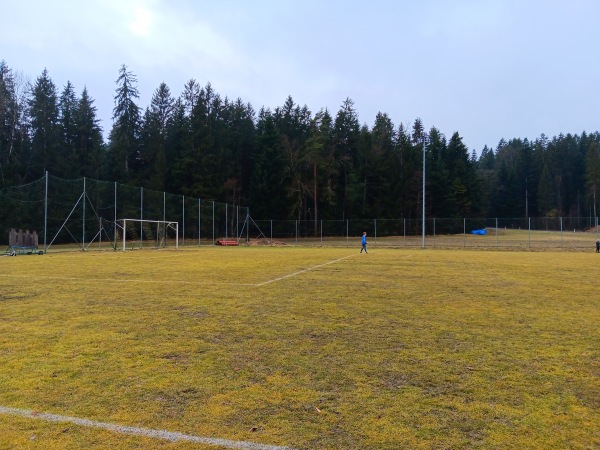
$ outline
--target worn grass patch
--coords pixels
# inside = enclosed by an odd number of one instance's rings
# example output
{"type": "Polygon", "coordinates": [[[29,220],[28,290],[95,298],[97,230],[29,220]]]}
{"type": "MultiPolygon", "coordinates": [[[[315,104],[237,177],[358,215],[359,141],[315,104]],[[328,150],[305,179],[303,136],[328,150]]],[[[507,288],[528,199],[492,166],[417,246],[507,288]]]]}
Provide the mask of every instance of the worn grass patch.
{"type": "MultiPolygon", "coordinates": [[[[189,250],[51,254],[0,258],[0,405],[132,426],[173,431],[194,435],[303,448],[385,449],[410,448],[598,448],[600,423],[600,303],[593,268],[600,260],[596,253],[517,252],[375,249],[361,256],[356,249],[240,247],[189,250]]],[[[57,424],[0,414],[0,448],[204,448],[194,443],[168,443],[73,425],[57,424]]]]}

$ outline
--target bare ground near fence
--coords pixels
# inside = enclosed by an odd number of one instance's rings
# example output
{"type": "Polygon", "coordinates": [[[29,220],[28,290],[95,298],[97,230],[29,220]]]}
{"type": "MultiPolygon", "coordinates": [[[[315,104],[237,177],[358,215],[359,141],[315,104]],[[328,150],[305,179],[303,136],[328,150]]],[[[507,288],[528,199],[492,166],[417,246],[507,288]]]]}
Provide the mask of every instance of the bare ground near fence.
{"type": "MultiPolygon", "coordinates": [[[[488,229],[486,235],[464,234],[442,235],[426,235],[424,248],[501,250],[514,251],[542,251],[553,250],[576,251],[595,251],[595,241],[600,238],[600,234],[595,230],[568,232],[515,230],[507,229],[488,229]]],[[[360,248],[360,236],[336,237],[311,237],[305,236],[296,238],[250,239],[250,245],[282,245],[352,247],[360,248]]],[[[368,236],[368,244],[370,248],[405,248],[423,247],[423,236],[388,236],[382,237],[368,236]]]]}
{"type": "MultiPolygon", "coordinates": [[[[535,231],[508,229],[493,229],[488,228],[485,235],[465,234],[448,234],[426,235],[424,246],[422,235],[398,236],[368,236],[368,245],[370,249],[381,248],[467,249],[476,250],[524,251],[560,251],[595,252],[595,241],[600,238],[600,230],[592,228],[585,231],[535,231]]],[[[241,246],[294,246],[317,247],[355,247],[360,250],[360,236],[332,236],[314,237],[310,236],[272,237],[244,235],[237,238],[241,246]]],[[[114,242],[108,241],[86,243],[83,249],[81,244],[53,245],[47,252],[82,251],[115,251],[114,242]]],[[[179,249],[215,246],[217,239],[179,238],[179,249]]],[[[150,242],[130,241],[125,250],[155,249],[154,244],[150,242]]],[[[175,242],[168,241],[166,246],[171,249],[175,247],[175,242]]],[[[122,247],[120,243],[116,245],[116,251],[121,251],[122,247]]]]}

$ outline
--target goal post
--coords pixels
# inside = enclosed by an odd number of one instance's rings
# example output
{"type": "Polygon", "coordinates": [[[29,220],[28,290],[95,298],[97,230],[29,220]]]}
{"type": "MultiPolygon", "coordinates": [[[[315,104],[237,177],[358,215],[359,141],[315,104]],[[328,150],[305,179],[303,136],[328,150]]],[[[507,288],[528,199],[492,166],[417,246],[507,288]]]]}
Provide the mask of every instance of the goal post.
{"type": "Polygon", "coordinates": [[[154,248],[165,248],[169,247],[178,249],[178,222],[174,221],[144,220],[142,219],[119,219],[116,221],[117,229],[117,235],[115,238],[115,250],[121,242],[123,252],[129,247],[131,249],[154,248]]]}

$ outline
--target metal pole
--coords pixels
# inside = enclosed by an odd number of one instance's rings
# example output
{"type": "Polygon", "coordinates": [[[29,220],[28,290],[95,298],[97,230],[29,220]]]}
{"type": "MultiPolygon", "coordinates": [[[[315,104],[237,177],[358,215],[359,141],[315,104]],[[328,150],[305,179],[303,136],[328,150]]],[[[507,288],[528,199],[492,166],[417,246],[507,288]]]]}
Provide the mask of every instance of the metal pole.
{"type": "Polygon", "coordinates": [[[463,248],[467,247],[466,246],[466,220],[467,219],[463,218],[463,248]]]}
{"type": "Polygon", "coordinates": [[[296,245],[298,242],[298,221],[296,218],[295,223],[295,235],[296,245]]]}
{"type": "Polygon", "coordinates": [[[228,238],[228,205],[229,204],[225,203],[225,238],[228,238]]]}
{"type": "Polygon", "coordinates": [[[346,219],[346,230],[347,246],[349,242],[349,221],[350,220],[346,219]]]}
{"type": "Polygon", "coordinates": [[[560,227],[561,243],[561,249],[563,246],[563,226],[562,217],[560,217],[560,227]]]}
{"type": "MultiPolygon", "coordinates": [[[[166,194],[164,190],[163,192],[163,222],[167,221],[166,220],[166,194]]],[[[166,224],[163,224],[163,240],[165,243],[166,246],[166,237],[167,232],[166,228],[166,224]]]]}
{"type": "Polygon", "coordinates": [[[212,204],[212,234],[213,246],[215,243],[215,203],[213,199],[212,204]]]}
{"type": "Polygon", "coordinates": [[[86,177],[84,177],[83,180],[83,185],[82,212],[83,216],[82,225],[82,251],[85,250],[85,206],[86,200],[85,202],[86,196],[86,177]]]}
{"type": "Polygon", "coordinates": [[[495,221],[496,220],[496,247],[498,247],[498,220],[496,217],[495,221]]]}
{"type": "Polygon", "coordinates": [[[320,232],[321,246],[323,242],[323,221],[321,218],[320,228],[320,232]]]}
{"type": "Polygon", "coordinates": [[[44,253],[46,253],[47,249],[46,241],[47,237],[47,222],[48,200],[48,171],[46,171],[45,176],[46,180],[45,181],[45,193],[44,214],[44,253]]]}
{"type": "MultiPolygon", "coordinates": [[[[113,227],[114,231],[113,235],[114,239],[114,247],[113,245],[115,252],[117,249],[117,182],[114,182],[114,222],[113,227]]],[[[124,234],[125,230],[123,230],[124,234]]]]}
{"type": "Polygon", "coordinates": [[[185,196],[182,196],[182,245],[184,248],[185,244],[185,196]]]}
{"type": "Polygon", "coordinates": [[[426,197],[425,199],[426,191],[426,138],[427,137],[423,136],[423,158],[422,165],[423,165],[422,172],[423,170],[422,179],[422,248],[425,249],[425,225],[426,203],[426,197]]]}
{"type": "Polygon", "coordinates": [[[376,219],[374,219],[374,240],[376,244],[377,238],[377,230],[376,219]]]}
{"type": "Polygon", "coordinates": [[[140,199],[140,247],[143,248],[143,199],[143,186],[139,189],[141,190],[140,199]]]}
{"type": "Polygon", "coordinates": [[[273,220],[270,220],[270,245],[273,245],[273,220]]]}
{"type": "Polygon", "coordinates": [[[201,199],[198,199],[198,242],[198,246],[200,246],[201,240],[201,199]]]}
{"type": "Polygon", "coordinates": [[[529,248],[531,248],[531,218],[528,218],[528,232],[529,248]]]}

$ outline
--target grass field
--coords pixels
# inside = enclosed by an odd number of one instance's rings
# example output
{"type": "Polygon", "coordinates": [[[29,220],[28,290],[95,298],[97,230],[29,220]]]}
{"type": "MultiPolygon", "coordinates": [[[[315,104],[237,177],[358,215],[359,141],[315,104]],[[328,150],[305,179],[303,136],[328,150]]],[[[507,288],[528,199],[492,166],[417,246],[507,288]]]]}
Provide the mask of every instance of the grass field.
{"type": "Polygon", "coordinates": [[[592,252],[520,252],[373,248],[366,256],[354,248],[244,247],[229,248],[207,247],[198,249],[118,252],[77,252],[0,258],[0,449],[164,449],[266,448],[323,449],[525,449],[600,449],[600,288],[595,275],[600,256],[592,252]],[[169,441],[167,432],[181,433],[190,439],[169,441]],[[141,432],[107,428],[106,424],[135,428],[141,432]]]}

